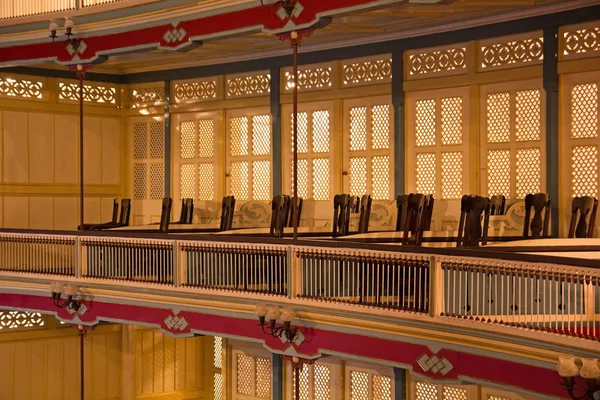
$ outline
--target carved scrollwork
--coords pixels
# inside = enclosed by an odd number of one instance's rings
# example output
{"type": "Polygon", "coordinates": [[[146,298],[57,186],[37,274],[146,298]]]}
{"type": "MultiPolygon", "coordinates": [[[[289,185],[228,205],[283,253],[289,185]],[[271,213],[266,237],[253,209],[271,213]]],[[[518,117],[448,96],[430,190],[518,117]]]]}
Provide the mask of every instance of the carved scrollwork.
{"type": "Polygon", "coordinates": [[[42,99],[43,93],[43,83],[39,81],[33,81],[21,79],[18,80],[10,78],[0,78],[0,97],[18,98],[35,99],[42,99]]]}
{"type": "Polygon", "coordinates": [[[563,55],[566,57],[587,53],[600,52],[600,26],[590,28],[573,30],[574,31],[565,32],[563,36],[563,55]]]}
{"type": "Polygon", "coordinates": [[[421,75],[448,72],[459,70],[466,69],[466,47],[460,48],[453,48],[435,51],[413,54],[409,56],[409,75],[421,75]]]}
{"type": "Polygon", "coordinates": [[[230,78],[227,79],[227,97],[234,97],[249,96],[265,94],[270,92],[270,74],[261,74],[259,75],[230,78]]]}
{"type": "Polygon", "coordinates": [[[271,213],[269,206],[266,202],[256,201],[248,201],[241,205],[240,209],[234,217],[234,222],[239,225],[246,226],[259,226],[268,224],[271,213]]]}
{"type": "Polygon", "coordinates": [[[217,84],[216,80],[205,80],[207,81],[202,81],[179,83],[175,84],[175,96],[176,102],[184,102],[198,100],[202,100],[215,99],[217,94],[217,84]]]}
{"type": "MultiPolygon", "coordinates": [[[[97,85],[91,85],[85,84],[83,87],[83,98],[84,102],[87,102],[101,104],[116,104],[116,87],[97,85]]],[[[77,83],[67,83],[59,82],[59,100],[75,101],[79,101],[79,88],[77,83]]]]}
{"type": "Polygon", "coordinates": [[[543,58],[543,37],[504,42],[481,46],[480,50],[481,54],[481,68],[484,69],[492,67],[497,67],[508,66],[518,64],[526,64],[536,62],[541,62],[543,58]]]}
{"type": "Polygon", "coordinates": [[[346,64],[343,66],[344,82],[343,81],[344,86],[348,86],[371,83],[378,83],[390,81],[392,77],[392,59],[384,59],[382,60],[376,60],[346,64]]]}
{"type": "Polygon", "coordinates": [[[130,92],[130,101],[131,107],[136,108],[153,105],[163,104],[165,101],[165,90],[163,86],[157,87],[151,87],[131,89],[130,92]]]}

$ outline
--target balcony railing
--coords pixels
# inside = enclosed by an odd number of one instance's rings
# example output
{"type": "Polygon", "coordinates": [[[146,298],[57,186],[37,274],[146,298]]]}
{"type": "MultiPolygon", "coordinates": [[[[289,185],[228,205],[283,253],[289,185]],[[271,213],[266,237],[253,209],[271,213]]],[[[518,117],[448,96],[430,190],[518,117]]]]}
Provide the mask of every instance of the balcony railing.
{"type": "Polygon", "coordinates": [[[166,235],[156,238],[97,236],[0,232],[0,276],[33,276],[51,281],[63,276],[84,285],[87,280],[117,288],[133,284],[176,288],[183,287],[189,290],[221,292],[225,295],[249,293],[321,304],[343,303],[359,312],[366,307],[404,311],[435,317],[438,322],[449,319],[467,319],[480,324],[499,324],[600,341],[600,268],[591,260],[445,248],[417,248],[408,246],[360,244],[360,250],[350,248],[351,244],[332,241],[292,241],[235,237],[235,241],[207,236],[200,240],[175,240],[166,235]]]}
{"type": "Polygon", "coordinates": [[[124,7],[137,5],[157,1],[153,0],[144,1],[142,0],[2,0],[0,3],[0,20],[5,20],[7,19],[40,16],[52,13],[66,11],[73,11],[87,9],[91,7],[111,4],[116,3],[121,3],[124,7]]]}

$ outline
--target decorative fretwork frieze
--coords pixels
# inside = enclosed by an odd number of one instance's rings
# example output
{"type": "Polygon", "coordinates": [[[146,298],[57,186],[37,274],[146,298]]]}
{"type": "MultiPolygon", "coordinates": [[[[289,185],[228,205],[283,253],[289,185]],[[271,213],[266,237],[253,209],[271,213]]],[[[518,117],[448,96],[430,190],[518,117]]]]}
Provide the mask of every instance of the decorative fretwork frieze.
{"type": "Polygon", "coordinates": [[[497,38],[484,41],[479,43],[479,70],[500,69],[517,67],[542,63],[543,59],[543,38],[539,32],[533,32],[524,36],[497,38]]]}
{"type": "Polygon", "coordinates": [[[43,82],[37,80],[17,79],[0,77],[0,97],[30,99],[43,99],[43,82]]]}
{"type": "Polygon", "coordinates": [[[134,88],[130,89],[129,93],[130,101],[130,106],[133,108],[138,108],[148,106],[160,105],[165,103],[165,89],[163,84],[159,86],[147,87],[134,88]]]}
{"type": "Polygon", "coordinates": [[[467,51],[466,47],[453,47],[438,50],[420,51],[411,52],[408,56],[408,77],[425,77],[441,75],[454,75],[466,73],[467,66],[466,59],[467,51]]]}
{"type": "Polygon", "coordinates": [[[14,330],[28,328],[39,328],[44,327],[44,321],[40,313],[19,311],[0,311],[0,331],[5,330],[14,330]]]}
{"type": "Polygon", "coordinates": [[[179,103],[214,100],[217,98],[217,79],[213,78],[182,82],[176,82],[174,85],[175,102],[179,103]]]}
{"type": "Polygon", "coordinates": [[[562,28],[559,37],[559,53],[563,59],[581,58],[590,57],[596,57],[600,55],[600,21],[594,21],[589,23],[573,26],[567,26],[562,28]]]}
{"type": "Polygon", "coordinates": [[[343,62],[343,84],[345,87],[390,82],[392,77],[392,62],[391,58],[370,58],[372,59],[355,60],[351,60],[343,62]]]}
{"type": "Polygon", "coordinates": [[[265,95],[270,92],[270,74],[262,72],[248,75],[227,76],[226,83],[226,94],[228,98],[237,97],[244,97],[265,95]]]}
{"type": "MultiPolygon", "coordinates": [[[[332,66],[312,66],[305,68],[300,68],[298,71],[298,90],[302,91],[325,90],[331,88],[332,84],[332,66]]],[[[284,90],[287,92],[291,92],[294,85],[293,71],[285,71],[285,83],[284,90]]]]}
{"type": "MultiPolygon", "coordinates": [[[[83,96],[84,102],[106,105],[116,105],[117,101],[117,90],[114,86],[90,84],[84,84],[83,89],[83,96]]],[[[75,102],[79,101],[79,88],[78,83],[71,83],[59,82],[59,101],[75,102]]]]}

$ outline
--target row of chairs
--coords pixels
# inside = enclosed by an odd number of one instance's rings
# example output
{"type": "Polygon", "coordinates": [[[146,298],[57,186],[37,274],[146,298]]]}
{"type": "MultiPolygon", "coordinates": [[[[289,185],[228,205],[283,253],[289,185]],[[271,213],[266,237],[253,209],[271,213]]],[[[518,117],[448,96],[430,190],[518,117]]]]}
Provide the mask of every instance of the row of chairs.
{"type": "Polygon", "coordinates": [[[297,226],[300,225],[301,216],[303,205],[303,199],[300,197],[297,198],[286,195],[278,195],[273,198],[271,204],[272,212],[271,217],[270,230],[269,232],[271,236],[282,238],[284,234],[285,227],[292,227],[294,219],[293,210],[294,199],[296,200],[297,214],[297,226]]]}
{"type": "Polygon", "coordinates": [[[334,196],[334,210],[332,236],[337,237],[344,236],[349,234],[350,220],[350,215],[353,213],[359,213],[359,224],[358,233],[366,233],[368,230],[372,200],[370,195],[364,195],[360,198],[357,196],[352,196],[348,194],[338,194],[334,196]]]}

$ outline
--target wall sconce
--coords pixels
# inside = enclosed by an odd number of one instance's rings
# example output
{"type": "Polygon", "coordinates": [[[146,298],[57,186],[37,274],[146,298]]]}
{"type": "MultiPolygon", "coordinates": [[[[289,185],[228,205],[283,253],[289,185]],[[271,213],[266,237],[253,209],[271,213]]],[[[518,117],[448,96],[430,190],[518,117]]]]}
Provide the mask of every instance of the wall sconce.
{"type": "Polygon", "coordinates": [[[51,282],[51,297],[55,306],[59,308],[66,308],[70,313],[81,314],[85,311],[84,306],[81,300],[74,299],[78,292],[78,286],[71,284],[65,286],[62,282],[51,282]],[[66,299],[63,300],[62,297],[63,293],[66,294],[66,299]]]}
{"type": "Polygon", "coordinates": [[[287,308],[280,309],[275,306],[266,307],[265,305],[257,305],[256,311],[262,331],[267,335],[274,337],[279,337],[283,342],[287,341],[296,343],[297,345],[301,344],[304,339],[303,335],[296,329],[291,328],[291,322],[294,317],[293,309],[287,308]],[[282,320],[283,324],[279,326],[276,326],[278,318],[282,320]],[[266,318],[270,321],[266,322],[266,318]]]}
{"type": "Polygon", "coordinates": [[[296,8],[296,0],[280,0],[276,1],[271,4],[265,4],[265,0],[261,0],[261,4],[264,8],[271,9],[281,5],[281,7],[288,19],[292,17],[296,8]]]}
{"type": "MultiPolygon", "coordinates": [[[[68,38],[62,43],[66,46],[71,45],[76,53],[78,50],[80,44],[80,40],[74,37],[73,31],[74,23],[68,16],[65,20],[64,29],[65,27],[65,34],[68,38]]],[[[49,37],[55,42],[58,37],[57,33],[59,26],[56,21],[51,21],[49,27],[50,34],[49,37]]]]}
{"type": "Polygon", "coordinates": [[[598,359],[581,359],[581,368],[573,357],[567,356],[559,357],[559,362],[557,366],[557,371],[563,379],[562,385],[572,399],[577,400],[600,400],[600,385],[598,381],[600,377],[600,368],[598,363],[598,359]],[[587,380],[587,384],[584,394],[579,396],[574,393],[578,389],[575,385],[575,376],[579,375],[587,380]]]}

